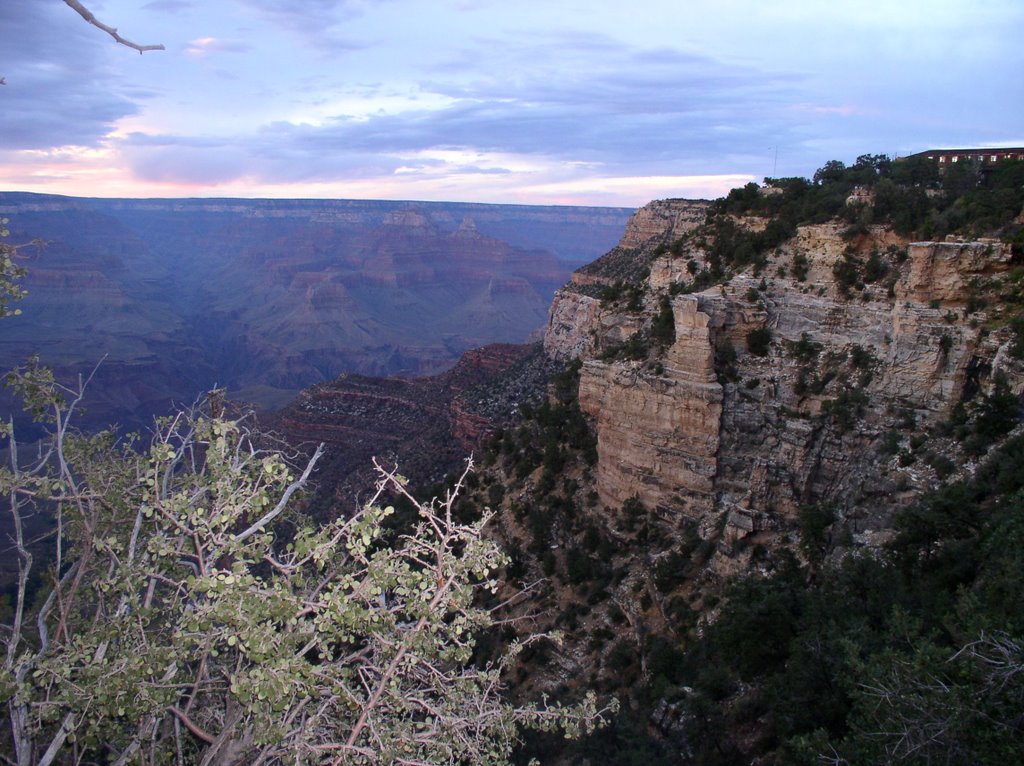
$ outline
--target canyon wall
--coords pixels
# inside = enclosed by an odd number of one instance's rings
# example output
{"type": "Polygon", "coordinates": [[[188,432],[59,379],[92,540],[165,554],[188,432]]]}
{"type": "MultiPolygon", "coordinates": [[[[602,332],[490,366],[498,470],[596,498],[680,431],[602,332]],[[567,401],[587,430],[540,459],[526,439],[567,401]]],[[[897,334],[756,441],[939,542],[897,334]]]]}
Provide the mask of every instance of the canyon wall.
{"type": "Polygon", "coordinates": [[[900,500],[937,483],[936,472],[917,455],[943,455],[944,443],[928,429],[949,417],[958,404],[990,391],[997,373],[1006,374],[1014,391],[1024,389],[1024,369],[1006,353],[1011,339],[997,307],[988,311],[975,299],[980,291],[997,289],[1013,265],[1010,247],[992,239],[975,242],[906,242],[878,226],[853,243],[843,239],[840,224],[807,225],[773,254],[756,276],[751,269],[691,294],[686,281],[709,263],[698,238],[687,238],[702,211],[686,201],[663,201],[639,210],[611,259],[614,268],[587,267],[556,293],[543,344],[554,360],[582,359],[579,394],[581,408],[591,417],[599,442],[595,481],[601,504],[614,509],[633,497],[671,526],[697,525],[704,536],[715,535],[725,551],[741,540],[762,541],[793,528],[801,506],[825,503],[835,507],[840,524],[863,543],[879,540],[900,500]],[[880,260],[885,277],[844,289],[833,271],[844,257],[865,263],[870,256],[880,260]],[[630,307],[622,296],[594,291],[593,284],[611,284],[631,254],[638,278],[630,307]],[[659,347],[650,328],[667,301],[673,315],[674,340],[659,347]]]}
{"type": "Polygon", "coordinates": [[[427,487],[464,468],[467,457],[481,455],[485,441],[499,428],[514,421],[520,403],[540,395],[553,368],[538,345],[492,344],[466,352],[453,367],[438,375],[415,378],[377,377],[349,374],[308,388],[280,412],[260,418],[263,425],[284,437],[288,443],[300,448],[322,443],[327,449],[319,472],[317,502],[325,507],[349,507],[374,485],[373,459],[399,466],[415,487],[427,487]]]}

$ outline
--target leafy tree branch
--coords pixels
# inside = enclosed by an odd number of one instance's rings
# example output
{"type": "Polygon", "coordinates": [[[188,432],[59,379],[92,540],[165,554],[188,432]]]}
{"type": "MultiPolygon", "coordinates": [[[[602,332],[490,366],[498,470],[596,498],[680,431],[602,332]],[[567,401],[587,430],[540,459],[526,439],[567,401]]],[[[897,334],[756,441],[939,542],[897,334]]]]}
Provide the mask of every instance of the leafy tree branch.
{"type": "Polygon", "coordinates": [[[488,517],[466,524],[452,515],[462,481],[440,501],[416,502],[395,470],[379,465],[376,492],[367,504],[322,526],[309,525],[296,503],[312,476],[322,450],[295,467],[282,454],[260,448],[243,420],[225,420],[196,409],[165,420],[144,446],[106,433],[85,437],[69,428],[64,394],[74,405],[80,392],[61,391],[46,370],[26,367],[12,379],[52,431],[38,459],[25,463],[10,429],[11,466],[0,471],[0,491],[8,497],[19,564],[12,622],[6,627],[0,699],[7,708],[7,726],[0,738],[18,766],[100,760],[117,763],[167,759],[178,763],[506,764],[522,726],[576,733],[595,727],[604,713],[590,696],[579,706],[514,707],[503,699],[503,673],[520,648],[514,645],[504,659],[483,667],[471,663],[476,634],[493,624],[490,611],[477,605],[476,592],[497,587],[494,576],[506,558],[482,533],[488,517]],[[39,513],[61,518],[48,563],[34,557],[22,521],[39,513]],[[384,501],[395,494],[412,501],[418,520],[411,532],[388,540],[381,522],[393,511],[384,501]],[[48,570],[45,602],[36,610],[29,585],[41,564],[58,562],[48,570]]]}

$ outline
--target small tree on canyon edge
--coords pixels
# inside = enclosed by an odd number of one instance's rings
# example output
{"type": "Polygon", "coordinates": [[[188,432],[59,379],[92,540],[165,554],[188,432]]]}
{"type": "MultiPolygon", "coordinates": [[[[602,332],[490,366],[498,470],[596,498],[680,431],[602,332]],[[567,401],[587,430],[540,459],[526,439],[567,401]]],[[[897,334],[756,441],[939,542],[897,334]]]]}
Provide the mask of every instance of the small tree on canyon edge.
{"type": "Polygon", "coordinates": [[[48,419],[52,436],[29,461],[21,455],[11,426],[6,426],[11,466],[0,470],[0,491],[6,496],[18,566],[4,637],[0,699],[8,715],[0,746],[18,766],[58,763],[345,764],[505,764],[522,726],[576,733],[598,724],[601,714],[591,696],[579,706],[514,707],[502,699],[501,673],[517,646],[498,664],[479,667],[471,662],[475,636],[493,622],[490,612],[474,604],[478,589],[492,589],[505,557],[480,533],[487,519],[463,524],[451,516],[461,482],[442,499],[422,504],[408,494],[403,477],[380,465],[375,496],[355,513],[318,527],[308,524],[290,508],[320,458],[320,449],[297,472],[280,453],[256,448],[243,424],[190,411],[163,422],[144,448],[106,433],[80,437],[67,426],[84,388],[61,389],[47,370],[32,368],[13,373],[10,380],[38,417],[48,419]],[[404,496],[419,514],[414,529],[390,541],[382,533],[388,493],[404,496]],[[41,571],[39,550],[27,531],[37,515],[53,518],[49,567],[41,571]]]}

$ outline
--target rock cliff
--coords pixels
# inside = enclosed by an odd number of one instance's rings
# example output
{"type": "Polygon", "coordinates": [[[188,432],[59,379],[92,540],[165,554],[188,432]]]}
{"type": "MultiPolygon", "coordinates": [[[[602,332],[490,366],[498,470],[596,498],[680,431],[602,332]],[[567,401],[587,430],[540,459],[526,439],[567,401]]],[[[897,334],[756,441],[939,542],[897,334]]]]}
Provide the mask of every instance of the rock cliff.
{"type": "MultiPolygon", "coordinates": [[[[845,706],[869,643],[888,659],[908,651],[904,625],[917,624],[927,643],[958,619],[933,588],[948,588],[973,621],[982,591],[994,593],[997,628],[1015,623],[1019,602],[987,587],[1016,564],[983,566],[984,556],[1004,545],[1015,562],[1020,549],[1005,532],[1016,523],[1018,502],[991,501],[991,494],[1019,492],[1024,374],[1024,232],[1020,226],[1022,165],[997,191],[980,187],[967,195],[914,167],[885,163],[870,194],[859,194],[849,179],[780,179],[771,187],[748,185],[713,203],[662,200],[638,210],[617,248],[575,274],[555,295],[544,340],[546,354],[567,366],[549,386],[548,397],[495,439],[469,506],[496,508],[494,531],[512,556],[498,600],[512,604],[509,623],[563,632],[562,646],[525,659],[515,671],[516,688],[559,694],[584,688],[628,698],[637,723],[553,763],[579,762],[597,752],[609,762],[619,744],[632,761],[669,750],[671,763],[787,763],[812,732],[832,731],[835,711],[845,706]],[[644,720],[661,742],[632,747],[644,720]],[[813,722],[792,730],[795,705],[813,722]],[[826,686],[844,698],[829,708],[826,686]],[[984,544],[985,518],[998,525],[984,544]],[[914,603],[910,591],[929,594],[914,603]]],[[[859,180],[877,158],[866,157],[847,175],[859,180]]]]}
{"type": "Polygon", "coordinates": [[[579,394],[581,408],[595,419],[598,441],[597,488],[603,503],[619,507],[630,497],[639,496],[646,506],[662,514],[682,513],[696,518],[713,508],[724,391],[714,374],[711,316],[699,310],[697,299],[680,301],[675,314],[677,341],[669,351],[664,368],[656,373],[636,364],[617,364],[590,360],[582,367],[579,394]]]}
{"type": "Polygon", "coordinates": [[[763,542],[794,530],[799,508],[822,503],[836,508],[836,525],[864,544],[880,539],[899,500],[936,482],[932,464],[952,448],[928,429],[948,418],[960,404],[991,390],[996,373],[1002,371],[1019,394],[1024,380],[1020,364],[1006,354],[1011,338],[997,306],[986,309],[982,295],[1000,291],[1014,263],[1011,248],[997,240],[962,242],[907,242],[879,225],[850,240],[840,223],[803,225],[757,269],[742,269],[701,290],[700,276],[710,261],[702,226],[705,204],[671,199],[638,210],[617,249],[577,274],[555,296],[544,341],[545,351],[556,360],[581,359],[579,401],[598,434],[598,460],[593,476],[601,504],[614,510],[633,497],[670,527],[696,526],[728,555],[742,540],[763,542]],[[652,328],[662,312],[669,312],[673,332],[658,339],[652,328]],[[596,291],[631,273],[638,276],[626,290],[596,291]]]}
{"type": "Polygon", "coordinates": [[[627,223],[626,230],[617,246],[601,257],[574,272],[569,283],[555,293],[544,339],[545,350],[552,358],[563,361],[587,356],[594,350],[598,335],[606,341],[622,342],[639,328],[635,317],[625,316],[620,312],[601,311],[599,297],[602,289],[627,281],[638,281],[649,273],[651,282],[666,287],[671,278],[673,261],[656,259],[656,253],[667,249],[669,244],[693,230],[703,222],[709,203],[702,201],[680,200],[663,200],[649,203],[638,210],[627,223]],[[669,275],[661,273],[667,264],[669,275]]]}

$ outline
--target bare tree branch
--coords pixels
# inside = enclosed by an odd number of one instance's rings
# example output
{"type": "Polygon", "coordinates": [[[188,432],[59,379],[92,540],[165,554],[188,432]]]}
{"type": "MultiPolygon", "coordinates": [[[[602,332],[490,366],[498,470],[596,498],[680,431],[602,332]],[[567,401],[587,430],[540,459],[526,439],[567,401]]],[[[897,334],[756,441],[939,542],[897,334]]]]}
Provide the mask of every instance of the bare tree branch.
{"type": "Polygon", "coordinates": [[[317,448],[314,454],[307,464],[300,478],[288,486],[276,506],[269,512],[245,530],[235,536],[235,542],[242,542],[263,529],[285,509],[293,493],[304,486],[318,461],[324,453],[324,445],[322,442],[317,448]]]}
{"type": "Polygon", "coordinates": [[[109,26],[99,21],[90,10],[83,5],[79,0],[64,0],[66,4],[78,13],[88,23],[102,30],[108,34],[118,43],[126,46],[138,51],[140,54],[146,51],[161,50],[165,50],[165,46],[161,44],[140,45],[124,38],[119,34],[117,29],[109,26]]]}
{"type": "Polygon", "coordinates": [[[176,716],[189,730],[192,733],[199,739],[208,744],[213,744],[215,741],[215,737],[206,732],[193,722],[187,714],[176,707],[172,706],[167,709],[176,716]]]}

